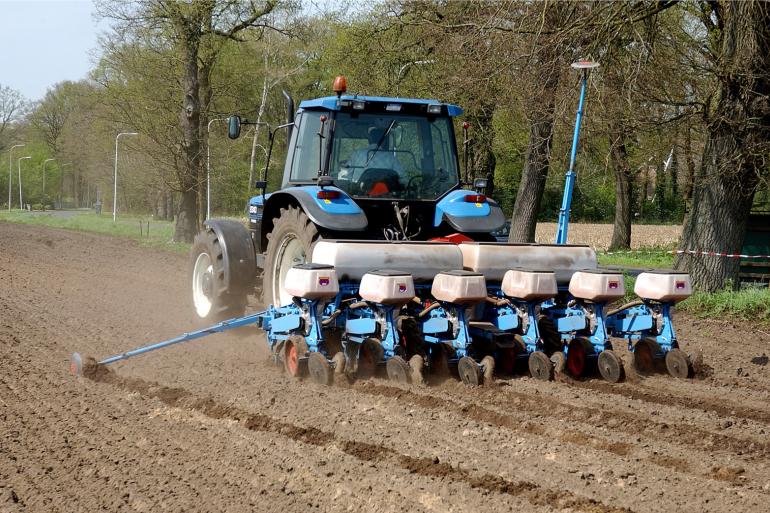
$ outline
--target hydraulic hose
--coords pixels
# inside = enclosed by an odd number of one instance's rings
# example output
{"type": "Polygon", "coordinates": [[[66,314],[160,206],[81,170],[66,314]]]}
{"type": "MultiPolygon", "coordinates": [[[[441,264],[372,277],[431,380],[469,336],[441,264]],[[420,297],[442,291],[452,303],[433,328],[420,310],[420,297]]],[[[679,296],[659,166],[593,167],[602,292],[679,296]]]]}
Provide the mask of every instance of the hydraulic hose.
{"type": "Polygon", "coordinates": [[[637,300],[630,302],[614,309],[610,310],[606,313],[606,316],[611,316],[629,308],[639,306],[644,304],[644,301],[640,300],[637,300]]]}

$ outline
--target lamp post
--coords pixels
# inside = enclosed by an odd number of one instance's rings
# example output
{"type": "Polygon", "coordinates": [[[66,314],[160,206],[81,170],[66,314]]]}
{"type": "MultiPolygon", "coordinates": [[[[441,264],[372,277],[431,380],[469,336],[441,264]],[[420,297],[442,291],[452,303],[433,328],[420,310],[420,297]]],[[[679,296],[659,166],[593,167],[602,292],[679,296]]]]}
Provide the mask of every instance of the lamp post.
{"type": "Polygon", "coordinates": [[[117,181],[118,177],[117,173],[118,161],[118,141],[121,136],[126,135],[130,136],[139,134],[135,132],[121,132],[123,133],[118,133],[115,139],[115,151],[114,174],[114,185],[113,208],[113,222],[116,222],[117,193],[117,181]]]}
{"type": "Polygon", "coordinates": [[[18,168],[19,190],[19,197],[20,207],[22,210],[24,209],[23,204],[22,187],[21,172],[21,168],[20,163],[22,160],[31,159],[31,156],[26,156],[17,159],[18,168]]]}
{"type": "Polygon", "coordinates": [[[396,82],[396,95],[398,98],[399,93],[401,77],[404,71],[408,68],[413,65],[419,65],[434,64],[436,60],[420,60],[408,62],[400,67],[397,75],[396,82]]]}
{"type": "Polygon", "coordinates": [[[12,192],[12,153],[14,148],[20,147],[24,147],[24,144],[16,144],[11,147],[9,151],[9,181],[8,188],[9,186],[8,195],[8,211],[11,212],[12,192]]]}
{"type": "Polygon", "coordinates": [[[207,209],[206,216],[207,221],[210,217],[210,197],[211,193],[210,174],[210,132],[212,123],[218,121],[225,121],[225,118],[216,118],[209,120],[207,126],[207,172],[206,183],[207,187],[206,192],[207,209]]]}
{"type": "Polygon", "coordinates": [[[46,192],[45,194],[46,185],[46,166],[47,162],[53,161],[57,159],[54,158],[51,158],[44,160],[43,165],[42,186],[42,191],[43,199],[44,203],[45,201],[46,192]]]}

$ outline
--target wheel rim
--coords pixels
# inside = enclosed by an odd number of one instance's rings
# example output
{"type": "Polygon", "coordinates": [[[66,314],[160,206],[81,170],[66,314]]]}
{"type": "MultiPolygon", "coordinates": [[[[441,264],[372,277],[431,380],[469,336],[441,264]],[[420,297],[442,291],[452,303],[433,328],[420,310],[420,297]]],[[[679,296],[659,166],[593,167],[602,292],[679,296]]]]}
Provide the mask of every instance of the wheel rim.
{"type": "Polygon", "coordinates": [[[293,297],[285,290],[285,278],[290,268],[306,262],[306,254],[301,241],[295,235],[287,235],[281,242],[274,265],[273,274],[272,299],[276,306],[282,306],[291,303],[293,297]]]}
{"type": "Polygon", "coordinates": [[[681,379],[688,378],[690,375],[690,366],[687,358],[681,350],[677,349],[673,349],[667,353],[665,363],[666,361],[666,366],[671,376],[681,379]]]}
{"type": "Polygon", "coordinates": [[[292,342],[287,342],[285,357],[285,361],[287,372],[292,376],[297,376],[298,372],[298,357],[296,345],[292,342]]]}
{"type": "Polygon", "coordinates": [[[535,351],[529,357],[529,367],[531,375],[536,379],[545,381],[549,380],[551,376],[550,372],[551,366],[551,362],[545,354],[539,351],[535,351]]]}
{"type": "Polygon", "coordinates": [[[389,379],[398,383],[407,384],[409,383],[411,370],[408,364],[399,356],[395,356],[388,360],[386,367],[389,379]]]}
{"type": "Polygon", "coordinates": [[[321,385],[328,385],[330,382],[331,370],[327,360],[321,353],[313,352],[309,358],[308,363],[311,376],[314,382],[321,385]]]}
{"type": "Polygon", "coordinates": [[[462,382],[467,385],[474,386],[478,385],[480,380],[480,371],[475,361],[471,358],[467,356],[460,359],[458,363],[458,371],[462,382]]]}
{"type": "Polygon", "coordinates": [[[566,364],[566,358],[563,352],[557,351],[551,355],[550,360],[554,367],[554,372],[557,374],[561,373],[565,370],[566,364]]]}
{"type": "Polygon", "coordinates": [[[577,377],[581,376],[585,368],[586,354],[585,349],[581,341],[576,339],[570,343],[567,358],[566,366],[568,370],[573,376],[577,377]]]}
{"type": "Polygon", "coordinates": [[[607,382],[616,383],[622,378],[622,364],[618,356],[611,351],[602,351],[598,358],[598,367],[601,375],[607,382]]]}
{"type": "Polygon", "coordinates": [[[211,287],[213,283],[213,267],[210,256],[204,252],[198,255],[193,270],[192,289],[193,287],[193,300],[197,315],[202,318],[207,316],[211,311],[213,304],[211,300],[211,287]]]}

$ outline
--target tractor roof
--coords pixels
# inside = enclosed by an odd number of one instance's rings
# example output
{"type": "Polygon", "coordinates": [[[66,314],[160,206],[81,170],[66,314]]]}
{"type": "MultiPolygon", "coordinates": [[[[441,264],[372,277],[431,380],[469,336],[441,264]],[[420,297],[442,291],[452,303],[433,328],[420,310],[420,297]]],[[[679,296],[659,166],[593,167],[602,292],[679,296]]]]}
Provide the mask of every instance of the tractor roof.
{"type": "MultiPolygon", "coordinates": [[[[463,114],[463,109],[457,105],[451,104],[446,104],[434,99],[422,99],[383,97],[355,95],[342,95],[340,100],[360,101],[393,104],[412,104],[435,105],[445,105],[449,116],[458,116],[463,114]]],[[[299,106],[300,109],[320,109],[334,111],[338,111],[342,110],[338,104],[338,98],[334,96],[325,97],[302,101],[299,106]]]]}

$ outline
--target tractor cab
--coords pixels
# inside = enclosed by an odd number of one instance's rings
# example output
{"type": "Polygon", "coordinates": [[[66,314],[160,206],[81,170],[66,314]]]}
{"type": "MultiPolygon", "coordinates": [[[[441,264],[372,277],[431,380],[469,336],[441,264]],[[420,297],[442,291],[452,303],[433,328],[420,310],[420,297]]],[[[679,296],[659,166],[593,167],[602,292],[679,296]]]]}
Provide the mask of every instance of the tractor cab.
{"type": "Polygon", "coordinates": [[[350,196],[359,200],[422,200],[433,201],[460,185],[458,156],[452,121],[452,117],[463,113],[459,107],[440,103],[434,100],[418,100],[361,96],[340,96],[323,98],[302,102],[294,122],[293,140],[289,146],[295,150],[287,157],[283,186],[315,184],[320,177],[327,177],[337,187],[350,196]]]}

